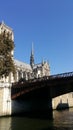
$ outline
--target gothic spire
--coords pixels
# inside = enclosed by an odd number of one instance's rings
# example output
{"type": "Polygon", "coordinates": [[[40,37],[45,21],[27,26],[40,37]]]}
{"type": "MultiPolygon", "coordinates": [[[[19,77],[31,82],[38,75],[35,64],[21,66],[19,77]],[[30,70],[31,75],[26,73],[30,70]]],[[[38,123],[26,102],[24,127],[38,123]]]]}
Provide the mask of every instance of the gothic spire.
{"type": "Polygon", "coordinates": [[[34,63],[34,53],[33,44],[32,42],[32,46],[30,58],[30,64],[33,69],[34,63]]]}
{"type": "Polygon", "coordinates": [[[33,43],[32,41],[32,45],[31,54],[34,55],[33,43]]]}

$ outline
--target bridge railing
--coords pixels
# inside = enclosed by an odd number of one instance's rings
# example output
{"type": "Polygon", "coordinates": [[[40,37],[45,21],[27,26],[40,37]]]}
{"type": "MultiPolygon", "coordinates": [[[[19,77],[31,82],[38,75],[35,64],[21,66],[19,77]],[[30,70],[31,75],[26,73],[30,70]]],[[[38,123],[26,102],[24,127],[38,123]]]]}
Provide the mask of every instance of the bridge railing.
{"type": "Polygon", "coordinates": [[[35,79],[31,80],[32,82],[37,81],[46,80],[50,79],[49,80],[58,78],[71,77],[73,76],[73,72],[67,72],[65,73],[57,74],[53,75],[40,77],[35,79]]]}
{"type": "Polygon", "coordinates": [[[63,77],[61,78],[65,77],[69,77],[73,76],[73,72],[67,72],[65,73],[57,74],[49,76],[51,77],[49,78],[53,77],[54,78],[58,78],[63,77]]]}

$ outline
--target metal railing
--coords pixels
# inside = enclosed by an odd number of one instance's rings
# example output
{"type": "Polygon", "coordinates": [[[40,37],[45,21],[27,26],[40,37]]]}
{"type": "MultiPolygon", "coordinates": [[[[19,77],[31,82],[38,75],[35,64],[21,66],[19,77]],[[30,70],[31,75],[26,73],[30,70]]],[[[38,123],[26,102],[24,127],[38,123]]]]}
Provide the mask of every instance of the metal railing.
{"type": "Polygon", "coordinates": [[[30,81],[30,82],[37,81],[48,80],[60,78],[64,78],[67,77],[65,78],[72,77],[73,76],[73,72],[68,72],[64,73],[58,74],[53,75],[45,76],[37,78],[35,78],[31,80],[30,81]]]}
{"type": "Polygon", "coordinates": [[[73,72],[68,72],[59,74],[51,75],[49,76],[51,77],[56,78],[63,77],[61,78],[65,77],[69,77],[73,76],[73,72]]]}

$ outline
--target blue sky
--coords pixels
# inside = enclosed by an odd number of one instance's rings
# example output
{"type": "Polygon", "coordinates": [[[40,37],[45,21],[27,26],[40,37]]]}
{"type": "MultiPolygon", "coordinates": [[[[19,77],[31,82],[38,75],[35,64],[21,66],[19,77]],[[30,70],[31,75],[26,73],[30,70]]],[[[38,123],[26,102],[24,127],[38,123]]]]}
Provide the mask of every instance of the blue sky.
{"type": "Polygon", "coordinates": [[[5,24],[6,24],[12,28],[13,28],[15,39],[15,52],[14,57],[19,60],[29,63],[30,57],[31,47],[33,41],[34,47],[35,63],[43,62],[42,61],[43,59],[48,61],[50,65],[51,74],[73,71],[73,0],[11,0],[13,1],[7,0],[1,0],[0,3],[0,21],[4,20],[5,24]]]}

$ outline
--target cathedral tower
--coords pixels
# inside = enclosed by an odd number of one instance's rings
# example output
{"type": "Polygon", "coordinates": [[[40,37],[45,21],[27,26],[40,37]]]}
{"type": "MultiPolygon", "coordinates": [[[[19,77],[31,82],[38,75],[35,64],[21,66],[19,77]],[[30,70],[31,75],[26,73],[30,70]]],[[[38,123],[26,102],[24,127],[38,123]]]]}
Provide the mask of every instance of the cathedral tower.
{"type": "MultiPolygon", "coordinates": [[[[8,26],[4,23],[4,21],[0,22],[0,34],[4,32],[9,35],[9,37],[14,43],[14,38],[13,29],[8,26]]],[[[13,49],[11,53],[13,57],[14,54],[14,50],[13,49]]]]}

